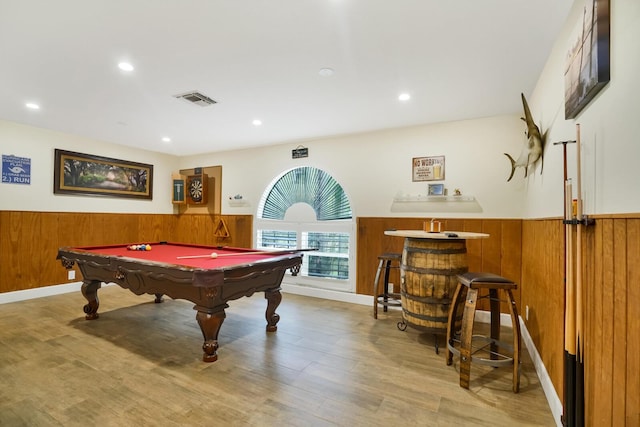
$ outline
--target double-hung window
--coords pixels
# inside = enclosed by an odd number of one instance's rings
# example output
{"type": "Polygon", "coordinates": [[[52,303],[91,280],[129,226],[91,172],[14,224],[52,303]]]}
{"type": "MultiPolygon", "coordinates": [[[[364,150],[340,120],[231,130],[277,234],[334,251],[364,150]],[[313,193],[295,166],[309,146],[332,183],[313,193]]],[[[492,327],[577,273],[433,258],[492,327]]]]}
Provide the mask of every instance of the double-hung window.
{"type": "Polygon", "coordinates": [[[299,276],[287,278],[288,282],[302,285],[353,292],[355,288],[354,250],[354,225],[349,200],[340,184],[327,173],[314,167],[300,167],[286,172],[274,180],[265,191],[259,205],[256,226],[258,247],[262,249],[287,249],[302,248],[315,249],[304,254],[302,267],[299,276]]]}

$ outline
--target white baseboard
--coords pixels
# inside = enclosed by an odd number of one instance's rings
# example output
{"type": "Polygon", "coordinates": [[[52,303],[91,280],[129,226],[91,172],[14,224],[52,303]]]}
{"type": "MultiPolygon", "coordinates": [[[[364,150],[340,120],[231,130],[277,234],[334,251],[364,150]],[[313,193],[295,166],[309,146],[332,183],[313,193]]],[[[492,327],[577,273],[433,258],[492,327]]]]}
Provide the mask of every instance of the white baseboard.
{"type": "Polygon", "coordinates": [[[282,283],[282,292],[287,293],[313,297],[338,301],[364,305],[373,305],[373,297],[371,296],[352,293],[329,290],[291,284],[282,283]]]}
{"type": "MultiPolygon", "coordinates": [[[[525,325],[524,321],[520,318],[522,340],[527,348],[554,418],[558,427],[562,427],[561,416],[563,411],[561,402],[557,394],[540,356],[525,325]]],[[[364,305],[372,305],[372,296],[309,287],[283,283],[282,292],[287,293],[364,305]]],[[[64,284],[11,292],[0,293],[0,304],[15,302],[30,299],[43,297],[79,291],[81,286],[82,282],[74,282],[72,283],[64,284]]],[[[491,314],[487,311],[477,311],[475,319],[480,322],[489,323],[491,314]]],[[[509,325],[511,321],[509,314],[501,313],[501,324],[509,325]]]]}
{"type": "MultiPolygon", "coordinates": [[[[557,394],[540,356],[535,346],[522,318],[520,316],[521,337],[527,349],[544,392],[551,411],[558,427],[562,427],[561,416],[563,412],[562,403],[557,394]]],[[[477,311],[475,320],[485,323],[490,323],[490,311],[477,311]]],[[[511,316],[507,313],[501,313],[500,325],[511,325],[511,316]]]]}
{"type": "Polygon", "coordinates": [[[523,340],[528,350],[529,354],[534,366],[554,419],[556,422],[557,427],[562,427],[561,417],[563,413],[563,408],[562,403],[558,395],[548,374],[541,358],[535,346],[522,318],[520,318],[522,340],[523,340]]]}
{"type": "Polygon", "coordinates": [[[73,282],[71,283],[56,285],[24,290],[10,292],[0,293],[0,304],[8,303],[31,299],[55,295],[79,291],[82,284],[82,282],[73,282]]]}

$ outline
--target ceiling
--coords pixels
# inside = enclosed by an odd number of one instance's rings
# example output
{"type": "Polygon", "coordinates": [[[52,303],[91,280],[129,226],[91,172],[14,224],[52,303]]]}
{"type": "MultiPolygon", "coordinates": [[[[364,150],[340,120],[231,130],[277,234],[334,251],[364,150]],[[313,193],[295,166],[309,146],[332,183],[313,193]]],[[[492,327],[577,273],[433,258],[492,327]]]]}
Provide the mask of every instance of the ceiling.
{"type": "Polygon", "coordinates": [[[299,144],[313,139],[384,129],[521,112],[520,92],[530,95],[572,4],[573,0],[113,0],[0,0],[0,119],[60,131],[102,141],[178,155],[189,155],[283,143],[299,144]],[[195,90],[215,100],[216,104],[202,107],[174,97],[195,90]],[[128,73],[117,68],[120,61],[128,61],[136,68],[128,73]],[[320,75],[322,68],[333,69],[333,76],[320,75]],[[27,102],[38,103],[40,110],[25,108],[27,102]],[[399,102],[398,95],[407,92],[412,98],[399,102]],[[259,127],[251,123],[256,119],[263,121],[259,127]]]}

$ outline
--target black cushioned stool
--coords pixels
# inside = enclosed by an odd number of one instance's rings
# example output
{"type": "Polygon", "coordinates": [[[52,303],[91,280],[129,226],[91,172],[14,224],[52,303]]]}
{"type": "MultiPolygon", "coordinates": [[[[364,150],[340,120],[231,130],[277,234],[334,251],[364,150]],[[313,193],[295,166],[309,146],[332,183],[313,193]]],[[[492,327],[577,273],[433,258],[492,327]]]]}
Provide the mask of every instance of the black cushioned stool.
{"type": "Polygon", "coordinates": [[[375,319],[377,319],[378,305],[382,305],[384,312],[388,312],[388,306],[401,306],[400,295],[401,294],[389,292],[389,280],[390,270],[393,268],[399,268],[402,257],[402,255],[398,253],[384,253],[378,256],[379,262],[374,281],[374,285],[373,294],[374,298],[373,305],[373,315],[375,319]],[[382,271],[384,271],[383,286],[382,291],[379,290],[379,284],[382,271]]]}
{"type": "Polygon", "coordinates": [[[447,354],[446,361],[447,365],[452,365],[453,354],[460,355],[460,386],[469,389],[471,361],[495,367],[513,365],[513,393],[519,393],[520,373],[519,369],[520,359],[521,335],[517,309],[512,290],[517,289],[517,284],[501,276],[489,273],[478,273],[470,272],[458,276],[458,285],[455,291],[449,313],[447,328],[447,354]],[[490,337],[473,335],[474,320],[479,290],[488,290],[490,301],[490,312],[491,316],[490,337]],[[512,344],[500,342],[500,303],[499,294],[500,290],[506,298],[509,307],[513,331],[513,340],[512,344]],[[454,321],[455,315],[463,308],[461,327],[459,333],[455,330],[454,321]],[[479,353],[488,351],[488,357],[481,357],[479,353]],[[482,345],[475,345],[480,341],[482,345]]]}

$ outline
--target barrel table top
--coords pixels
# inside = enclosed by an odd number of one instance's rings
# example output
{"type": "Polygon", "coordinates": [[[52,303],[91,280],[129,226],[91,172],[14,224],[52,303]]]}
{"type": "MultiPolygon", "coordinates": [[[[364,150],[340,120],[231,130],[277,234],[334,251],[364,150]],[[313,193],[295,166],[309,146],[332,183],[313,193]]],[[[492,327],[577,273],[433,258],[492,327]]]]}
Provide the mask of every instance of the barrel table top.
{"type": "Polygon", "coordinates": [[[458,240],[479,239],[491,237],[489,234],[473,232],[452,231],[434,232],[429,232],[422,230],[385,230],[384,235],[403,237],[423,239],[444,240],[458,240]]]}

